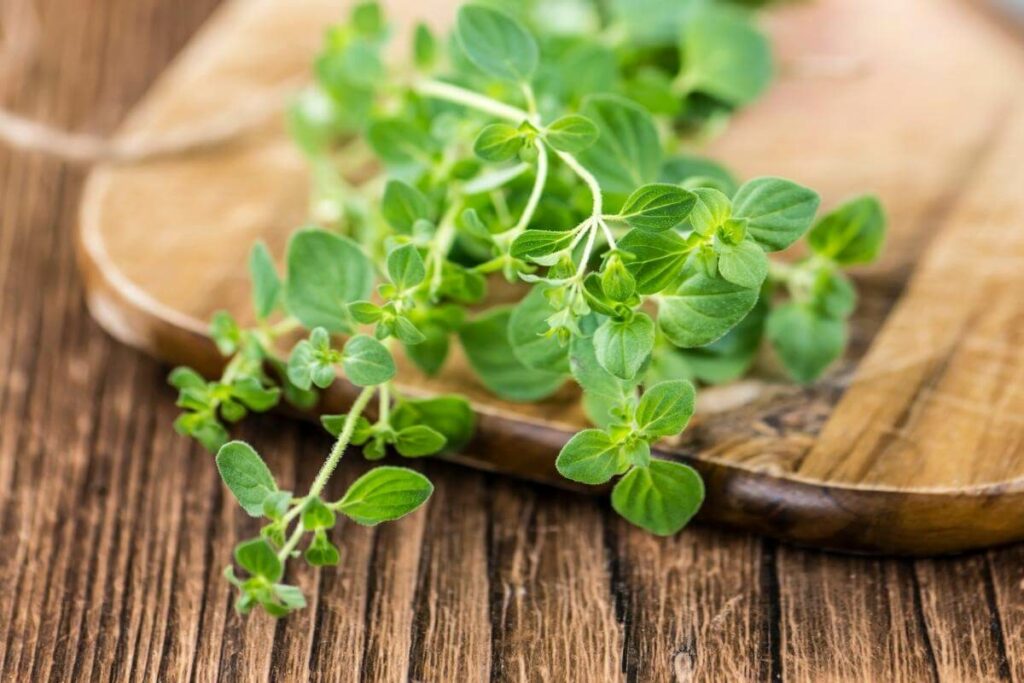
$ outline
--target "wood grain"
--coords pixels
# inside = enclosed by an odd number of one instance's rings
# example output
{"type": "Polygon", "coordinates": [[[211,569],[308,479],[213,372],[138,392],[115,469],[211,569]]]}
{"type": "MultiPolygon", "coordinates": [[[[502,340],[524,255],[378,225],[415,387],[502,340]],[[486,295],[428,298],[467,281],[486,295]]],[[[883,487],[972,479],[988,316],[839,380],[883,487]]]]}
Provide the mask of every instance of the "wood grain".
{"type": "MultiPolygon", "coordinates": [[[[1024,109],[1016,88],[1024,77],[1024,52],[991,18],[954,0],[824,1],[784,7],[770,15],[770,28],[779,43],[780,83],[764,101],[746,111],[710,149],[747,175],[780,173],[821,189],[827,206],[858,190],[878,190],[891,216],[891,239],[883,262],[857,274],[863,294],[849,355],[829,377],[807,389],[765,379],[704,391],[697,420],[682,438],[659,445],[660,455],[693,463],[710,484],[703,517],[800,542],[848,550],[935,554],[1006,542],[1024,536],[1024,364],[1017,350],[1024,320],[1020,297],[1024,205],[1013,188],[1024,137],[1024,109]]],[[[231,247],[261,237],[280,255],[290,230],[305,218],[307,183],[304,166],[274,118],[224,146],[137,164],[105,166],[91,175],[82,208],[82,261],[92,313],[116,337],[172,363],[187,363],[213,374],[222,362],[205,336],[205,321],[215,309],[228,308],[244,320],[249,314],[244,254],[231,247]]],[[[333,0],[308,0],[285,7],[271,0],[254,0],[227,5],[131,115],[120,135],[144,139],[196,125],[275,93],[306,74],[315,43],[304,39],[335,19],[339,10],[333,0]]],[[[457,348],[444,374],[428,379],[406,363],[400,374],[407,394],[456,392],[468,395],[480,417],[478,439],[466,452],[448,457],[471,466],[565,486],[553,468],[554,454],[584,421],[574,392],[568,388],[540,404],[510,404],[490,396],[475,380],[457,348]]],[[[430,21],[445,24],[456,0],[429,4],[430,21]]],[[[335,411],[349,398],[342,382],[320,408],[335,411]]],[[[401,32],[414,16],[395,0],[401,32]]]]}
{"type": "MultiPolygon", "coordinates": [[[[176,410],[159,363],[107,337],[86,312],[71,241],[84,172],[50,160],[0,149],[0,548],[0,679],[7,681],[360,681],[603,680],[651,681],[1024,680],[1024,547],[1016,546],[942,560],[851,559],[781,546],[756,536],[699,525],[672,539],[655,539],[620,522],[600,500],[430,462],[427,471],[438,491],[425,511],[384,534],[348,525],[333,534],[345,558],[335,570],[292,572],[306,590],[311,609],[286,622],[233,615],[229,588],[220,575],[235,540],[256,530],[222,489],[209,456],[168,429],[176,410]],[[411,554],[420,558],[410,582],[395,558],[411,554]],[[389,639],[408,624],[409,636],[389,639]]],[[[106,130],[118,120],[211,10],[213,3],[161,0],[39,1],[44,43],[27,71],[0,82],[0,104],[67,127],[106,130]]],[[[308,482],[330,444],[319,430],[271,415],[245,427],[242,436],[259,443],[282,481],[308,482]]],[[[348,458],[339,469],[337,487],[359,475],[366,465],[348,458]]]]}

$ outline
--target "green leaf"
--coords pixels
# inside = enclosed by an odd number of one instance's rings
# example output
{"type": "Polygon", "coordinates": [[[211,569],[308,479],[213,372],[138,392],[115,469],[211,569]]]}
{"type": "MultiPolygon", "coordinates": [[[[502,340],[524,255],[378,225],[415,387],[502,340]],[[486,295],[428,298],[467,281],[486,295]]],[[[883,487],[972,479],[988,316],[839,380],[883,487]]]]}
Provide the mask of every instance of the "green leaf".
{"type": "Polygon", "coordinates": [[[240,441],[233,441],[223,445],[219,450],[216,457],[217,468],[223,481],[242,507],[250,516],[257,517],[262,516],[264,499],[276,492],[278,488],[272,474],[262,459],[250,445],[240,441]]]}
{"type": "Polygon", "coordinates": [[[289,243],[287,256],[288,270],[286,292],[287,310],[308,328],[321,326],[332,332],[347,332],[351,329],[347,305],[352,302],[369,298],[375,278],[373,265],[357,244],[345,237],[317,229],[303,229],[294,234],[289,243]]]}
{"type": "Polygon", "coordinates": [[[461,396],[447,395],[424,399],[404,399],[392,411],[391,420],[392,427],[400,431],[414,425],[425,425],[444,437],[448,449],[457,450],[466,445],[474,434],[476,417],[468,401],[461,396]]]}
{"type": "Polygon", "coordinates": [[[282,284],[265,242],[259,241],[251,249],[248,263],[252,287],[252,295],[254,310],[258,319],[265,319],[271,314],[279,302],[282,289],[282,284]]]}
{"type": "Polygon", "coordinates": [[[843,265],[849,265],[869,263],[875,260],[883,247],[886,228],[886,220],[882,206],[877,197],[868,195],[856,198],[841,205],[822,217],[811,230],[808,240],[811,248],[817,253],[843,265]]]}
{"type": "Polygon", "coordinates": [[[446,444],[446,439],[443,435],[430,427],[425,425],[414,425],[399,430],[396,435],[395,447],[399,454],[405,457],[419,457],[432,455],[442,450],[446,444]]]}
{"type": "Polygon", "coordinates": [[[856,307],[856,291],[849,279],[841,272],[832,268],[822,268],[817,272],[812,289],[813,304],[817,310],[827,317],[842,318],[849,316],[856,307]]]}
{"type": "Polygon", "coordinates": [[[412,233],[413,225],[419,220],[431,220],[431,207],[426,197],[416,188],[400,180],[388,180],[382,199],[381,208],[382,215],[387,223],[398,232],[407,235],[412,233]]]}
{"type": "Polygon", "coordinates": [[[817,379],[831,363],[841,355],[847,342],[847,326],[844,320],[827,317],[816,312],[811,306],[791,302],[776,308],[769,313],[766,323],[766,336],[789,374],[798,382],[807,383],[817,379]]]}
{"type": "Polygon", "coordinates": [[[253,576],[258,576],[272,582],[278,581],[283,576],[283,565],[270,545],[264,539],[254,539],[237,545],[234,552],[236,562],[253,576]]]}
{"type": "Polygon", "coordinates": [[[583,406],[589,419],[598,426],[607,427],[617,419],[615,414],[623,406],[629,405],[635,398],[635,382],[619,379],[603,368],[597,359],[592,337],[584,337],[574,336],[570,344],[570,364],[573,377],[583,390],[583,406]]]}
{"type": "MultiPolygon", "coordinates": [[[[419,368],[428,375],[432,376],[437,374],[443,366],[449,351],[449,330],[430,319],[415,329],[420,333],[421,338],[418,343],[412,344],[403,341],[405,354],[419,368]]],[[[407,334],[401,325],[396,331],[401,334],[407,334]]]]}
{"type": "Polygon", "coordinates": [[[659,383],[644,391],[637,409],[635,417],[637,424],[648,436],[655,437],[675,436],[684,430],[694,411],[695,401],[695,389],[688,380],[673,380],[659,383]]]}
{"type": "Polygon", "coordinates": [[[686,278],[672,294],[662,296],[659,301],[658,322],[661,329],[672,343],[681,347],[698,347],[713,342],[742,320],[758,301],[759,290],[739,286],[721,279],[711,278],[701,273],[693,273],[686,278]]]}
{"type": "Polygon", "coordinates": [[[498,80],[528,82],[536,69],[538,62],[538,47],[533,37],[523,25],[505,13],[478,5],[466,5],[459,9],[455,34],[459,44],[470,61],[483,72],[498,80]]]}
{"type": "Polygon", "coordinates": [[[504,123],[495,123],[486,126],[481,130],[474,142],[473,150],[478,157],[484,160],[494,162],[502,162],[507,161],[515,157],[523,147],[524,139],[519,129],[504,123]]]}
{"type": "Polygon", "coordinates": [[[210,334],[220,353],[225,356],[233,355],[239,349],[242,339],[242,330],[232,316],[227,311],[216,311],[212,317],[210,327],[210,334]]]}
{"type": "Polygon", "coordinates": [[[600,135],[598,129],[594,122],[584,116],[574,114],[560,117],[549,125],[544,134],[544,138],[552,148],[572,154],[578,154],[594,144],[600,135]]]}
{"type": "Polygon", "coordinates": [[[416,246],[412,244],[406,244],[393,249],[387,256],[387,267],[389,278],[401,292],[418,285],[425,279],[426,273],[424,262],[416,246]]]}
{"type": "Polygon", "coordinates": [[[694,189],[695,203],[687,221],[700,235],[709,235],[729,220],[733,213],[732,202],[721,192],[714,188],[700,187],[694,189]]]}
{"type": "Polygon", "coordinates": [[[641,294],[653,294],[658,293],[682,279],[682,271],[691,250],[685,241],[675,232],[652,233],[641,230],[630,230],[618,243],[618,248],[633,255],[634,259],[627,261],[626,265],[636,281],[636,290],[641,294]]]}
{"type": "Polygon", "coordinates": [[[744,15],[721,6],[705,4],[686,21],[682,38],[681,52],[683,64],[682,78],[690,89],[702,92],[734,106],[744,105],[754,100],[763,92],[771,80],[773,68],[770,46],[767,40],[744,15]]]}
{"type": "Polygon", "coordinates": [[[360,33],[367,36],[374,36],[380,33],[384,30],[384,20],[382,11],[379,3],[374,0],[370,0],[359,3],[353,7],[351,16],[353,27],[360,33]]]}
{"type": "Polygon", "coordinates": [[[207,382],[199,373],[192,369],[184,366],[180,366],[173,369],[167,378],[170,385],[180,390],[189,388],[196,389],[205,389],[207,382]]]}
{"type": "Polygon", "coordinates": [[[502,398],[513,401],[532,402],[549,396],[565,382],[563,373],[531,369],[521,363],[514,352],[508,338],[508,327],[512,309],[505,307],[495,307],[463,325],[458,334],[470,364],[479,377],[484,386],[502,398]]]}
{"type": "Polygon", "coordinates": [[[338,510],[360,524],[371,526],[382,522],[395,520],[413,511],[428,499],[433,491],[433,486],[426,477],[412,470],[399,467],[381,466],[369,471],[354,482],[337,505],[338,510]]]}
{"type": "Polygon", "coordinates": [[[424,23],[418,22],[414,34],[413,54],[415,66],[422,70],[428,69],[433,66],[437,59],[437,42],[430,30],[424,23]]]}
{"type": "Polygon", "coordinates": [[[536,230],[526,230],[513,241],[510,253],[514,258],[523,259],[541,259],[569,248],[575,236],[574,231],[536,230]]]}
{"type": "Polygon", "coordinates": [[[599,134],[598,140],[579,155],[579,161],[595,175],[604,191],[625,194],[646,183],[656,180],[661,165],[662,151],[657,129],[651,116],[647,111],[630,101],[614,95],[591,95],[584,100],[581,113],[596,124],[599,134]]]}
{"type": "Polygon", "coordinates": [[[630,465],[621,451],[619,444],[613,441],[607,433],[598,429],[588,429],[575,434],[563,447],[556,460],[556,467],[560,474],[573,481],[593,485],[605,483],[617,474],[624,472],[630,465]]]}
{"type": "Polygon", "coordinates": [[[344,348],[342,356],[342,362],[346,377],[354,384],[358,386],[368,386],[381,384],[393,378],[396,373],[396,366],[390,353],[382,343],[367,335],[356,335],[348,340],[344,348]]]}
{"type": "Polygon", "coordinates": [[[332,384],[335,378],[334,364],[339,360],[339,354],[331,348],[329,335],[323,327],[317,327],[312,330],[309,340],[302,340],[297,343],[290,354],[287,367],[287,377],[290,382],[301,389],[307,390],[314,384],[320,388],[326,388],[332,384]]]}
{"type": "Polygon", "coordinates": [[[735,245],[720,241],[716,241],[715,250],[718,255],[718,270],[722,277],[732,283],[747,288],[760,288],[768,273],[768,259],[763,249],[753,239],[747,239],[735,245]]]}
{"type": "Polygon", "coordinates": [[[681,530],[699,509],[704,499],[704,486],[698,472],[683,464],[661,460],[653,460],[648,467],[634,467],[614,487],[611,499],[613,508],[628,521],[657,535],[665,536],[673,534],[681,530]]]}
{"type": "Polygon", "coordinates": [[[329,541],[324,532],[318,532],[304,553],[304,557],[311,566],[336,566],[340,561],[340,551],[329,541]]]}
{"type": "Polygon", "coordinates": [[[306,503],[301,514],[301,522],[304,529],[308,531],[313,531],[332,528],[335,524],[335,516],[333,511],[319,498],[314,498],[306,503]]]}
{"type": "Polygon", "coordinates": [[[720,164],[712,160],[703,157],[688,155],[678,155],[667,159],[663,165],[659,176],[659,180],[673,184],[679,184],[689,189],[701,187],[710,187],[718,190],[729,196],[733,195],[738,187],[738,183],[730,171],[720,164]]]}
{"type": "MultiPolygon", "coordinates": [[[[364,444],[373,436],[374,428],[372,424],[363,416],[358,416],[351,439],[351,443],[358,446],[364,444]]],[[[347,418],[347,414],[340,414],[336,415],[321,415],[320,420],[322,425],[328,433],[337,438],[343,430],[345,422],[347,418]]]]}
{"type": "Polygon", "coordinates": [[[405,119],[394,118],[374,120],[369,126],[366,133],[368,143],[384,162],[394,165],[403,165],[412,163],[427,166],[431,165],[438,150],[438,144],[428,133],[405,119]]]}
{"type": "Polygon", "coordinates": [[[560,373],[568,373],[568,348],[560,343],[556,335],[552,334],[547,320],[555,313],[548,302],[544,286],[535,286],[513,309],[508,326],[508,340],[512,350],[519,362],[531,369],[560,373]]]}
{"type": "Polygon", "coordinates": [[[280,395],[280,390],[275,387],[270,388],[264,387],[256,377],[241,377],[230,384],[231,396],[244,404],[248,408],[257,412],[264,412],[277,405],[280,395]]]}
{"type": "Polygon", "coordinates": [[[696,202],[696,198],[694,194],[676,185],[654,183],[640,187],[629,196],[619,213],[619,217],[625,220],[634,228],[652,232],[659,232],[671,229],[686,219],[696,202]]]}
{"type": "Polygon", "coordinates": [[[608,319],[594,333],[594,345],[597,359],[603,368],[617,377],[628,380],[634,378],[648,358],[654,345],[655,337],[655,325],[649,316],[639,311],[628,321],[608,319]]]}
{"type": "Polygon", "coordinates": [[[672,353],[679,355],[693,376],[703,382],[710,384],[720,384],[732,381],[743,375],[754,362],[761,344],[768,307],[763,295],[750,313],[724,336],[704,347],[682,350],[672,349],[672,353]]]}
{"type": "Polygon", "coordinates": [[[616,253],[609,256],[600,274],[601,291],[611,300],[617,302],[624,302],[631,298],[636,290],[636,280],[627,268],[620,255],[616,253]]]}
{"type": "Polygon", "coordinates": [[[733,215],[747,219],[747,231],[766,251],[776,251],[784,249],[801,237],[810,226],[820,202],[818,194],[808,188],[784,179],[772,177],[762,177],[751,180],[740,187],[733,199],[733,215]]]}

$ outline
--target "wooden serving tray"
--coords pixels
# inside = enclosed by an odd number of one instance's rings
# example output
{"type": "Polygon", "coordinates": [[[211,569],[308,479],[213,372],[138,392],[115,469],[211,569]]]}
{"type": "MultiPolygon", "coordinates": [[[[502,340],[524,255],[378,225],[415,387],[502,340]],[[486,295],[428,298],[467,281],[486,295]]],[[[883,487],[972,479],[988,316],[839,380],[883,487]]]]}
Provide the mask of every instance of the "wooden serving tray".
{"type": "MultiPolygon", "coordinates": [[[[976,10],[955,0],[822,0],[783,7],[765,18],[777,44],[781,80],[764,100],[742,114],[707,152],[730,163],[743,177],[777,173],[821,190],[826,208],[852,193],[873,189],[881,195],[891,218],[891,235],[882,264],[856,274],[861,295],[850,354],[827,378],[810,388],[756,379],[702,392],[697,417],[682,439],[661,445],[660,456],[685,460],[702,472],[709,490],[702,516],[801,543],[857,551],[937,554],[1024,538],[1024,91],[1024,57],[1013,38],[976,10]]],[[[135,163],[96,167],[89,178],[81,210],[80,259],[92,314],[113,336],[170,363],[186,363],[215,374],[222,362],[205,333],[211,313],[224,307],[246,320],[250,302],[243,247],[262,237],[279,257],[288,236],[307,214],[307,176],[276,116],[231,141],[208,149],[135,163]]],[[[338,0],[232,0],[212,19],[132,114],[119,135],[144,140],[222,117],[306,74],[324,28],[342,15],[338,0]]],[[[570,433],[585,425],[574,391],[568,388],[541,404],[521,405],[496,400],[475,383],[458,349],[442,377],[430,381],[410,368],[399,376],[413,395],[458,391],[470,396],[480,416],[478,438],[464,453],[444,456],[462,464],[565,486],[553,467],[555,455],[570,433]]],[[[395,0],[392,15],[409,24],[414,14],[441,26],[450,20],[456,0],[425,3],[395,0]]],[[[348,395],[343,388],[325,398],[323,410],[338,410],[348,395]]]]}

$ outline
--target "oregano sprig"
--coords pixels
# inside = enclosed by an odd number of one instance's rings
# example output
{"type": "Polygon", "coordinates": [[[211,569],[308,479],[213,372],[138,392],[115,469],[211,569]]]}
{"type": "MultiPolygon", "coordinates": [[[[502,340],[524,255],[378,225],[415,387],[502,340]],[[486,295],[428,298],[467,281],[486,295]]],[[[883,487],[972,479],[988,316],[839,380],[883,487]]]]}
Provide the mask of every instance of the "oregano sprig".
{"type": "Polygon", "coordinates": [[[348,447],[362,447],[365,458],[420,457],[466,445],[475,425],[468,401],[456,395],[414,400],[401,394],[398,352],[428,376],[440,372],[457,342],[482,386],[508,401],[542,401],[570,379],[581,388],[584,408],[593,425],[569,438],[555,461],[560,474],[584,484],[614,483],[610,503],[621,516],[655,534],[675,534],[697,513],[705,493],[699,474],[689,466],[654,457],[657,442],[679,436],[694,413],[696,385],[731,381],[751,368],[766,339],[779,367],[796,381],[814,381],[842,353],[856,293],[841,269],[876,259],[884,236],[885,217],[876,199],[859,196],[817,220],[818,193],[790,180],[766,176],[741,183],[714,161],[679,152],[680,142],[706,137],[764,90],[774,69],[768,43],[747,8],[722,0],[693,3],[653,0],[637,13],[630,2],[583,0],[569,14],[542,0],[468,5],[459,10],[450,38],[438,38],[423,24],[413,31],[410,64],[390,64],[384,53],[390,34],[380,6],[365,1],[329,33],[314,67],[315,83],[289,111],[289,130],[311,165],[311,220],[288,241],[283,277],[262,244],[250,253],[255,322],[246,328],[224,313],[213,317],[212,336],[228,360],[221,379],[210,382],[186,368],[171,373],[185,412],[175,425],[215,452],[222,477],[245,511],[265,521],[259,538],[240,544],[226,576],[240,589],[239,611],[258,605],[278,616],[303,605],[301,591],[282,582],[286,563],[300,552],[312,566],[337,564],[342,555],[328,535],[342,517],[367,525],[398,518],[421,505],[431,493],[430,483],[415,471],[389,466],[373,468],[336,501],[326,498],[327,482],[348,447]],[[323,416],[323,425],[336,439],[317,477],[302,496],[282,490],[254,448],[229,439],[225,424],[285,400],[307,408],[341,376],[359,392],[347,414],[323,416]],[[371,156],[383,168],[379,177],[358,187],[345,180],[344,164],[371,156]],[[516,284],[522,295],[512,304],[490,305],[486,294],[495,276],[516,284]],[[807,257],[779,261],[771,257],[809,233],[807,257]]]}

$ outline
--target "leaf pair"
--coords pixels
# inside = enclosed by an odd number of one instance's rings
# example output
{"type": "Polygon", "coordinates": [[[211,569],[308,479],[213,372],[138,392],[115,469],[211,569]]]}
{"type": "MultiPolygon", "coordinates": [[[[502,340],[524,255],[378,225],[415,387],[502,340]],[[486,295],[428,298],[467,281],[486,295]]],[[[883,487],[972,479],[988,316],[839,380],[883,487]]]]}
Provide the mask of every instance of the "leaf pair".
{"type": "Polygon", "coordinates": [[[298,387],[308,389],[312,384],[324,389],[334,381],[334,365],[340,362],[349,381],[358,386],[369,386],[382,384],[393,378],[396,372],[396,367],[391,354],[383,344],[372,337],[362,334],[351,337],[340,353],[331,347],[329,334],[323,327],[313,328],[309,339],[301,341],[293,348],[288,365],[288,377],[298,387]]]}

